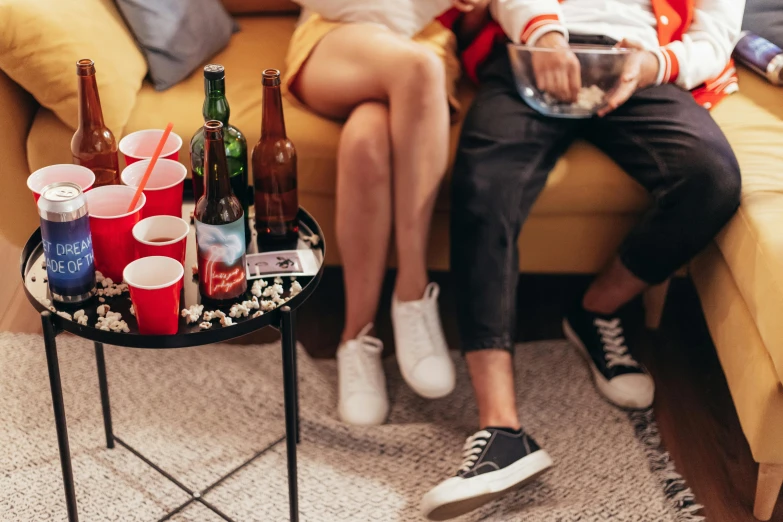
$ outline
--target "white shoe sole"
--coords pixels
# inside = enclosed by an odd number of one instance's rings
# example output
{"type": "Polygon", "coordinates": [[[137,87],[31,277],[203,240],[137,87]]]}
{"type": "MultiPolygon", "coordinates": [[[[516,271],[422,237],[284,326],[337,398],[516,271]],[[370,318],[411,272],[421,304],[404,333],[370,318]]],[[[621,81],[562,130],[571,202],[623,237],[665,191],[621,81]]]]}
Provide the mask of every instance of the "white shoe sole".
{"type": "Polygon", "coordinates": [[[451,487],[445,487],[437,486],[425,495],[421,504],[423,513],[429,520],[440,521],[448,520],[468,513],[518,487],[524,486],[537,478],[552,466],[552,459],[545,450],[538,450],[503,469],[462,480],[451,487]]]}
{"type": "Polygon", "coordinates": [[[584,359],[592,374],[594,382],[601,395],[614,405],[623,409],[638,410],[643,410],[652,406],[652,403],[642,402],[642,398],[631,397],[616,390],[597,368],[594,363],[589,353],[579,337],[570,326],[567,319],[563,319],[562,325],[565,336],[577,349],[584,359]]]}

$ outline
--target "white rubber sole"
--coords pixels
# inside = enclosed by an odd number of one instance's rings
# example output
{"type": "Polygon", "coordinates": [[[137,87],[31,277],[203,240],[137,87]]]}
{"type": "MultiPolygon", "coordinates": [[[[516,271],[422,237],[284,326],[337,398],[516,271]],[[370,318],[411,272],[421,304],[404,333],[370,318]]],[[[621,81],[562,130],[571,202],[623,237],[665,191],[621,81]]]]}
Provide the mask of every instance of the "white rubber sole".
{"type": "Polygon", "coordinates": [[[563,319],[562,325],[565,336],[577,349],[584,359],[590,370],[596,387],[601,394],[610,402],[614,405],[623,409],[638,410],[646,409],[652,406],[652,401],[648,397],[632,396],[621,392],[614,388],[595,366],[589,353],[579,337],[570,326],[567,319],[563,319]]]}
{"type": "Polygon", "coordinates": [[[538,450],[503,469],[465,479],[454,477],[445,481],[428,492],[422,499],[421,508],[423,513],[429,520],[442,521],[451,519],[466,514],[516,488],[524,486],[537,478],[552,466],[552,459],[545,450],[538,450]]]}

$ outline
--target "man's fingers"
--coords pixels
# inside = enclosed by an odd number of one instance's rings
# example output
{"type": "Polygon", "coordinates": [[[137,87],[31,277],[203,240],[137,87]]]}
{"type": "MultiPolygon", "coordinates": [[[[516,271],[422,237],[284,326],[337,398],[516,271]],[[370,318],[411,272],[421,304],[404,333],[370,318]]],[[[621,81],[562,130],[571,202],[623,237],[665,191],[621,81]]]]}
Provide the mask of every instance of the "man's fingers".
{"type": "Polygon", "coordinates": [[[569,90],[573,101],[577,101],[579,93],[582,87],[581,78],[581,65],[577,58],[572,55],[568,74],[569,86],[569,90]]]}
{"type": "Polygon", "coordinates": [[[637,81],[630,81],[626,82],[624,81],[609,97],[604,107],[599,110],[598,115],[602,117],[615,110],[628,100],[632,96],[636,89],[637,81]]]}

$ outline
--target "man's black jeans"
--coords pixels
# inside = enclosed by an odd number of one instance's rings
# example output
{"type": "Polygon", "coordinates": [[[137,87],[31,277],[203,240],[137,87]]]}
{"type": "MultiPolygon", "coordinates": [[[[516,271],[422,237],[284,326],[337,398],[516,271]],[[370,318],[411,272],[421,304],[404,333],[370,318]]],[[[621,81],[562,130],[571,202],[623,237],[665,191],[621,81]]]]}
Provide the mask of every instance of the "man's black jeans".
{"type": "Polygon", "coordinates": [[[458,307],[463,351],[495,348],[512,350],[515,336],[518,266],[517,237],[554,164],[575,139],[585,139],[603,151],[651,193],[653,205],[623,243],[618,254],[623,264],[635,275],[649,284],[661,283],[709,243],[739,206],[741,183],[739,166],[728,142],[706,109],[697,104],[690,93],[670,84],[639,91],[620,108],[603,118],[576,120],[547,118],[529,107],[518,95],[504,46],[498,47],[480,73],[479,92],[464,122],[452,185],[451,228],[452,266],[460,288],[458,307]]]}

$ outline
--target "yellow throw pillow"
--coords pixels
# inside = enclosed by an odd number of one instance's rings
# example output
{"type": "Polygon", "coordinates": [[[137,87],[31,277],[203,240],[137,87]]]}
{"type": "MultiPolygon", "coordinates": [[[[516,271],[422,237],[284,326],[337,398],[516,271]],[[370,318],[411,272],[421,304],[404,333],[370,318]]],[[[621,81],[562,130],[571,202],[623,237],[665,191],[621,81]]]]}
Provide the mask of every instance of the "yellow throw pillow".
{"type": "Polygon", "coordinates": [[[112,0],[0,0],[0,69],[37,99],[40,104],[52,110],[61,120],[74,129],[78,126],[78,93],[75,61],[82,58],[94,59],[101,103],[105,122],[118,139],[129,117],[142,82],[147,72],[146,62],[125,25],[112,0]]]}

